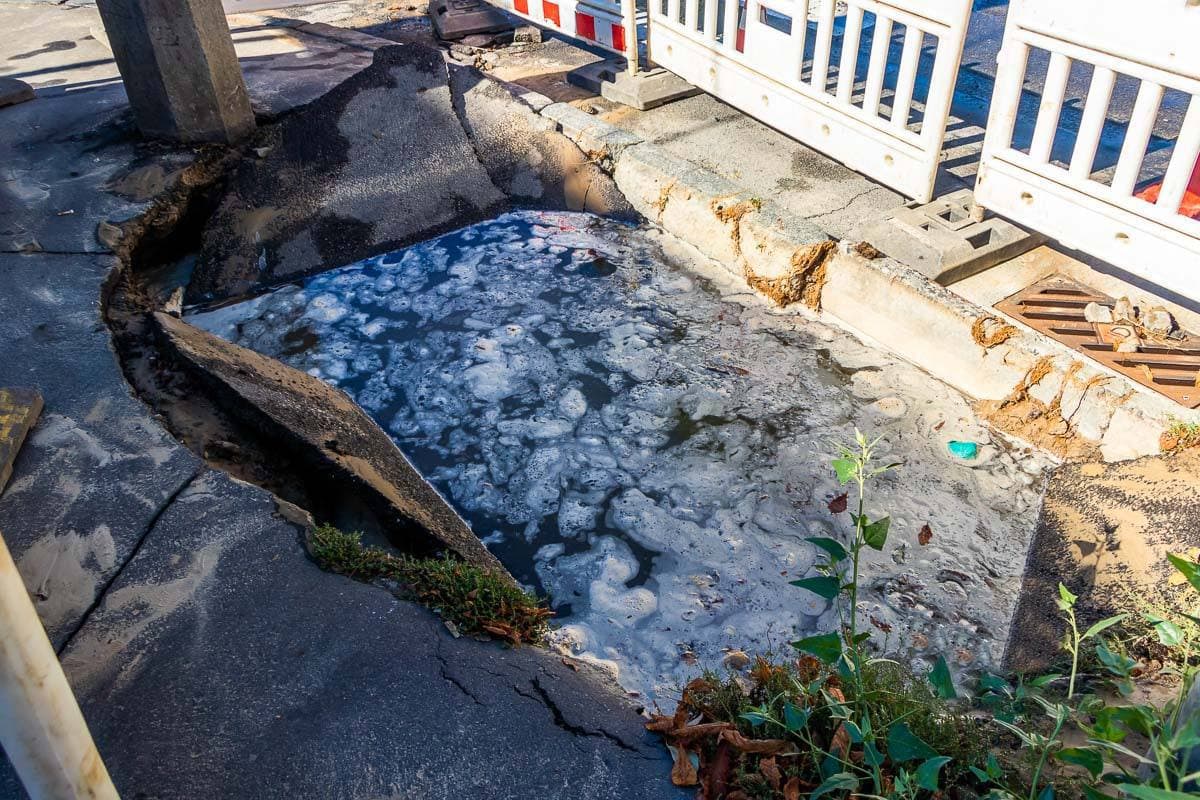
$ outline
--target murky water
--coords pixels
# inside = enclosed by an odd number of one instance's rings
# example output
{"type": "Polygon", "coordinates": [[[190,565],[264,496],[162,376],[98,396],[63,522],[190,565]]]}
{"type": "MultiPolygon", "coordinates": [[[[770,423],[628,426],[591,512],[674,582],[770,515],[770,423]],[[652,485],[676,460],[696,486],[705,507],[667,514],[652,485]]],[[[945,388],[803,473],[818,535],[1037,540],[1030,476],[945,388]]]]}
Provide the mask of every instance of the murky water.
{"type": "Polygon", "coordinates": [[[838,492],[827,464],[833,442],[850,438],[855,426],[886,439],[891,458],[905,462],[900,474],[883,479],[873,508],[894,516],[892,545],[868,564],[866,601],[873,617],[894,627],[887,646],[914,657],[946,649],[963,665],[989,665],[1000,658],[1035,513],[1044,459],[993,440],[960,396],[919,371],[822,324],[769,308],[700,261],[687,268],[669,265],[663,235],[580,214],[521,212],[327,273],[250,301],[188,318],[193,323],[314,374],[347,391],[384,427],[518,579],[548,595],[559,616],[558,645],[611,666],[627,689],[664,697],[701,664],[717,664],[728,649],[777,649],[797,635],[835,626],[836,612],[822,599],[787,583],[810,572],[817,555],[803,537],[845,533],[849,519],[829,513],[826,502],[838,492]],[[949,438],[980,442],[982,455],[968,464],[945,453],[949,438]],[[919,546],[916,534],[928,522],[935,534],[931,544],[919,546]]]}

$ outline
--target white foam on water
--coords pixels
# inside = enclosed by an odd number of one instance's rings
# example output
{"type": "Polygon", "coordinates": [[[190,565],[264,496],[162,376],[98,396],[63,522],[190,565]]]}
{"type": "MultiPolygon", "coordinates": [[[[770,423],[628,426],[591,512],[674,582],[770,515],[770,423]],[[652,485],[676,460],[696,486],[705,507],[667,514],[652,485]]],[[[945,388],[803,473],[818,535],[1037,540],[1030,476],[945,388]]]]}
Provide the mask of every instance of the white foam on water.
{"type": "Polygon", "coordinates": [[[881,646],[918,664],[942,651],[957,665],[974,668],[998,665],[1016,600],[1047,459],[988,433],[964,398],[926,374],[817,321],[776,311],[698,263],[684,267],[667,264],[665,235],[581,214],[521,211],[412,247],[328,272],[247,302],[188,317],[190,322],[343,387],[383,426],[521,582],[542,589],[561,616],[556,645],[611,669],[625,688],[665,700],[703,664],[718,665],[725,648],[786,651],[789,640],[837,626],[837,608],[788,582],[812,573],[819,553],[804,537],[849,535],[849,515],[831,515],[826,502],[841,491],[827,465],[835,443],[851,439],[855,427],[885,438],[883,457],[904,465],[879,481],[868,510],[894,518],[888,550],[867,555],[863,583],[864,615],[894,629],[881,646]],[[965,463],[944,450],[948,436],[980,442],[981,458],[965,463]],[[918,545],[917,533],[927,522],[936,533],[929,546],[918,545]]]}

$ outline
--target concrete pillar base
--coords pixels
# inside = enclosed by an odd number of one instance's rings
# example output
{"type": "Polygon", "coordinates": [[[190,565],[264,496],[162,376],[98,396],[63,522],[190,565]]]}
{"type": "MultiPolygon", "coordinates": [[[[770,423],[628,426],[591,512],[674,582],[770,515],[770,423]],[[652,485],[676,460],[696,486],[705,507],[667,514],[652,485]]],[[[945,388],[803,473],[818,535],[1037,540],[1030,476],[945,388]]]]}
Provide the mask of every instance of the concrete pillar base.
{"type": "Polygon", "coordinates": [[[220,0],[98,0],[98,7],[139,128],[144,136],[184,142],[235,142],[255,130],[255,122],[222,5],[220,0]]]}

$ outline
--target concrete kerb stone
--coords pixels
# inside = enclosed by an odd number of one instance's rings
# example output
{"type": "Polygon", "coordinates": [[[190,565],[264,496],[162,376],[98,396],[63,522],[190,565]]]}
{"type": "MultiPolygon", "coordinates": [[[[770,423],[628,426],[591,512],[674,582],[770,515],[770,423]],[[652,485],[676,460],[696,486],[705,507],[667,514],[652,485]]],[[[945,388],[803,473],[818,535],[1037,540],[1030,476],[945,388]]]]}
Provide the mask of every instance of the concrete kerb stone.
{"type": "MultiPolygon", "coordinates": [[[[843,246],[826,262],[819,308],[845,327],[877,342],[969,396],[987,401],[1007,398],[1041,359],[1050,358],[1051,371],[1029,390],[1031,396],[1048,404],[1057,398],[1076,435],[1098,446],[1106,460],[1121,460],[1159,453],[1158,436],[1172,418],[1200,420],[1200,412],[1189,412],[1168,399],[1107,370],[1041,334],[1021,329],[1001,344],[987,348],[975,342],[971,329],[980,318],[1002,316],[959,296],[913,268],[889,257],[868,259],[843,246]]],[[[550,103],[539,112],[557,123],[559,129],[587,153],[606,152],[603,165],[610,170],[619,188],[638,212],[741,277],[779,278],[794,270],[794,255],[832,238],[816,224],[751,194],[742,187],[566,103],[550,103]]]]}
{"type": "Polygon", "coordinates": [[[560,131],[590,156],[598,156],[600,161],[615,162],[626,148],[643,143],[640,137],[616,127],[567,103],[558,102],[547,105],[540,109],[540,113],[557,124],[560,131]]]}

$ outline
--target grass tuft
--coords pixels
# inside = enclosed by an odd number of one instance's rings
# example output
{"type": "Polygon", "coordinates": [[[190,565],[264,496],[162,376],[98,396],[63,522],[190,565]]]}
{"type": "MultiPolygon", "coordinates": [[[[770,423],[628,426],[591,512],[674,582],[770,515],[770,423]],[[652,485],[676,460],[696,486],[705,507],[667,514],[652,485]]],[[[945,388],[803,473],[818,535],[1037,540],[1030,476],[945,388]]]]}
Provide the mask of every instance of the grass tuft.
{"type": "Polygon", "coordinates": [[[309,550],[321,568],[365,582],[384,580],[394,581],[413,599],[435,610],[465,635],[485,634],[517,645],[523,642],[537,644],[542,642],[548,630],[547,622],[552,613],[533,596],[517,587],[503,577],[476,566],[448,558],[416,558],[395,555],[361,544],[361,533],[346,533],[330,525],[320,525],[310,535],[309,550]]]}

